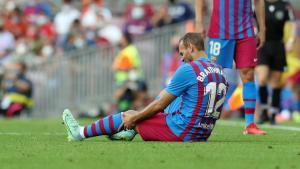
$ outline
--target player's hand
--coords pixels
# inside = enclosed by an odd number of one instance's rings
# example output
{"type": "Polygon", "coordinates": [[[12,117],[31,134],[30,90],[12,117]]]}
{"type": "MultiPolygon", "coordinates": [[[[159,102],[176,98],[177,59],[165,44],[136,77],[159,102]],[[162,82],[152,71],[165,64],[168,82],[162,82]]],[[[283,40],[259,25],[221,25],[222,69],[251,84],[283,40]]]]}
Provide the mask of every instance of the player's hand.
{"type": "Polygon", "coordinates": [[[122,112],[122,116],[123,126],[121,126],[125,129],[132,129],[136,126],[135,121],[135,114],[139,112],[133,110],[129,110],[125,112],[122,112]]]}
{"type": "Polygon", "coordinates": [[[257,50],[261,49],[263,46],[265,42],[265,31],[260,31],[257,35],[256,40],[257,38],[257,50]]]}

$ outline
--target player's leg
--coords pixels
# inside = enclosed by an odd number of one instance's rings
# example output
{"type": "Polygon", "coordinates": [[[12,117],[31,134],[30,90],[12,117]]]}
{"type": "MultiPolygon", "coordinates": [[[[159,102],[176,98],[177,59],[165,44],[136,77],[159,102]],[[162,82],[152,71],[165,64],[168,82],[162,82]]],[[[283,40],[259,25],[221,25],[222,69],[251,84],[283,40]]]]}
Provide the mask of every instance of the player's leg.
{"type": "Polygon", "coordinates": [[[281,42],[272,42],[272,46],[270,46],[274,49],[269,49],[273,51],[272,55],[273,57],[271,67],[271,80],[272,94],[271,109],[270,114],[271,112],[271,124],[275,124],[275,118],[277,114],[279,114],[280,109],[281,93],[281,87],[282,89],[281,83],[281,79],[282,73],[287,65],[285,51],[285,47],[283,43],[281,42]]]}
{"type": "MultiPolygon", "coordinates": [[[[136,130],[132,129],[130,130],[123,130],[117,133],[110,136],[109,135],[109,139],[113,140],[126,141],[131,141],[137,133],[136,130]]],[[[177,97],[175,100],[164,109],[164,113],[169,114],[175,113],[179,111],[182,103],[182,97],[177,97]]]]}
{"type": "Polygon", "coordinates": [[[246,128],[244,132],[244,134],[250,134],[261,135],[265,134],[265,132],[261,130],[255,125],[254,120],[254,116],[256,105],[256,88],[254,80],[254,68],[256,65],[256,42],[254,38],[249,38],[245,39],[237,40],[237,42],[235,52],[235,58],[236,66],[240,71],[240,76],[243,83],[243,97],[245,112],[245,116],[246,128]]]}
{"type": "Polygon", "coordinates": [[[258,54],[257,59],[257,67],[255,68],[257,77],[258,77],[258,83],[259,87],[258,90],[260,101],[259,99],[260,105],[259,124],[261,124],[267,121],[269,121],[268,111],[269,107],[268,100],[269,96],[268,87],[269,78],[270,68],[273,62],[272,54],[271,50],[273,50],[271,47],[270,43],[266,42],[263,47],[258,54]]]}
{"type": "Polygon", "coordinates": [[[139,133],[144,141],[181,141],[170,129],[167,124],[166,119],[167,113],[158,113],[150,118],[143,121],[137,124],[135,130],[124,130],[109,137],[113,140],[116,140],[131,141],[137,132],[139,133]]]}
{"type": "Polygon", "coordinates": [[[281,92],[281,77],[282,73],[279,71],[272,71],[271,74],[271,79],[270,79],[272,90],[271,110],[270,111],[271,115],[271,119],[270,120],[271,124],[275,124],[275,118],[278,113],[279,115],[280,109],[280,104],[281,96],[280,98],[281,92]]]}
{"type": "Polygon", "coordinates": [[[70,110],[66,109],[63,113],[63,120],[67,130],[68,134],[68,139],[71,140],[75,140],[77,141],[82,140],[86,138],[104,135],[111,135],[117,132],[120,127],[122,124],[122,120],[121,113],[110,115],[95,122],[89,125],[84,126],[80,126],[70,111],[70,110]]]}
{"type": "Polygon", "coordinates": [[[136,130],[141,136],[144,141],[183,141],[177,137],[171,130],[168,126],[166,120],[166,116],[169,114],[163,113],[158,113],[158,114],[137,124],[136,129],[136,130]]]}
{"type": "Polygon", "coordinates": [[[260,108],[261,110],[259,119],[259,123],[263,123],[269,120],[268,115],[268,108],[269,108],[268,104],[268,100],[269,94],[268,89],[269,73],[269,68],[267,65],[263,64],[259,65],[255,68],[255,69],[258,79],[259,88],[258,90],[260,101],[259,99],[260,104],[260,108]]]}

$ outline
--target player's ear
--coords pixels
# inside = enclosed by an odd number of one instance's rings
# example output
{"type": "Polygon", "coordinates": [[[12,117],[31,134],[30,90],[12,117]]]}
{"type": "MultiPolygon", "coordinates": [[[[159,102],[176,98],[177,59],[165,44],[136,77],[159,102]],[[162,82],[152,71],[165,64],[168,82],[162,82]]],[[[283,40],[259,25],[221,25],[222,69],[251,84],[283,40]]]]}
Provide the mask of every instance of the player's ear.
{"type": "Polygon", "coordinates": [[[193,53],[194,52],[194,48],[193,45],[190,45],[190,52],[193,53]]]}

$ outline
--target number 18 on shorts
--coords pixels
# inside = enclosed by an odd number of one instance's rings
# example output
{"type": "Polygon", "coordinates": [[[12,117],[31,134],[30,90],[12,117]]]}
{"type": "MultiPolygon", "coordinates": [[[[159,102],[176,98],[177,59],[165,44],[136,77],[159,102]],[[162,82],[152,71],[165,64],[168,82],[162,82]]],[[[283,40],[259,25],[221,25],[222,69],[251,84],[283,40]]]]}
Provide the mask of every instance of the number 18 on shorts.
{"type": "Polygon", "coordinates": [[[232,68],[234,57],[234,53],[236,41],[234,39],[230,40],[220,39],[209,38],[207,48],[206,54],[207,53],[209,59],[216,63],[220,65],[224,68],[232,68]]]}

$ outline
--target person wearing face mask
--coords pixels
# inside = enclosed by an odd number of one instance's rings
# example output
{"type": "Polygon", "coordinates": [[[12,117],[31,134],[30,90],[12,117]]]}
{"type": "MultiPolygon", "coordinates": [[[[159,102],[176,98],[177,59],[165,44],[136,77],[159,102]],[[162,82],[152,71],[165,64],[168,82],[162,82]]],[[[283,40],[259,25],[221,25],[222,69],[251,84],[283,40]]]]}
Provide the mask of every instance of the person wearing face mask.
{"type": "Polygon", "coordinates": [[[4,95],[1,102],[1,106],[0,110],[1,114],[8,118],[13,118],[11,117],[19,116],[23,110],[27,110],[28,111],[32,108],[33,104],[32,96],[33,90],[33,86],[31,80],[30,81],[26,75],[27,67],[25,63],[23,62],[18,62],[16,63],[11,63],[7,67],[4,74],[4,78],[2,82],[2,88],[4,92],[4,95]]]}
{"type": "Polygon", "coordinates": [[[146,0],[134,0],[134,2],[128,5],[125,10],[124,14],[125,18],[126,21],[131,20],[135,17],[132,14],[132,9],[133,11],[136,7],[140,7],[143,11],[144,15],[143,14],[143,19],[147,19],[147,20],[152,18],[154,14],[153,8],[151,4],[146,2],[144,1],[146,0]]]}
{"type": "Polygon", "coordinates": [[[24,36],[25,36],[26,33],[28,28],[28,23],[25,18],[26,17],[22,16],[22,12],[20,8],[19,7],[15,7],[13,11],[9,12],[8,18],[5,21],[4,25],[5,29],[13,33],[13,35],[17,37],[24,36]]]}
{"type": "Polygon", "coordinates": [[[152,30],[152,21],[153,12],[152,7],[151,5],[146,3],[142,0],[136,0],[133,2],[135,3],[128,6],[125,12],[125,22],[124,31],[129,33],[133,35],[140,35],[152,30]]]}
{"type": "Polygon", "coordinates": [[[64,2],[62,6],[61,11],[57,13],[54,19],[54,28],[57,34],[57,38],[56,45],[57,46],[60,48],[65,49],[67,45],[68,36],[72,25],[75,20],[80,18],[80,13],[77,9],[72,6],[72,0],[66,0],[62,1],[64,2]]]}

